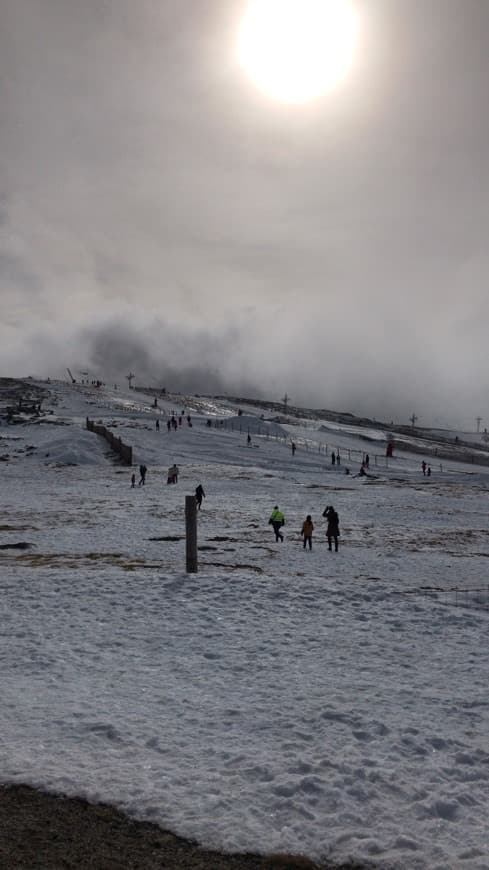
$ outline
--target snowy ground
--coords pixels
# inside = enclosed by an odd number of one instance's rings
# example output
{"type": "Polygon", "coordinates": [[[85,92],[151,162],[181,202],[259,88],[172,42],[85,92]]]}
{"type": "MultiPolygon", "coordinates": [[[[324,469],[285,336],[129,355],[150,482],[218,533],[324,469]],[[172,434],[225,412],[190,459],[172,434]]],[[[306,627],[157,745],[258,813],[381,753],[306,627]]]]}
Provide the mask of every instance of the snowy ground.
{"type": "Polygon", "coordinates": [[[0,647],[3,699],[0,711],[1,777],[110,802],[209,846],[230,850],[293,851],[320,858],[371,860],[382,867],[482,870],[489,867],[487,812],[489,797],[488,603],[489,475],[486,470],[446,462],[427,479],[420,472],[421,455],[404,455],[364,480],[329,464],[329,450],[384,452],[376,432],[374,447],[355,433],[324,421],[296,426],[271,428],[258,415],[239,418],[218,403],[185,399],[194,426],[167,433],[166,414],[184,409],[169,399],[152,410],[150,397],[131,392],[52,384],[52,414],[41,423],[0,428],[3,493],[0,543],[32,542],[28,550],[1,550],[0,647]],[[146,486],[130,489],[130,470],[113,464],[105,441],[82,428],[86,415],[111,426],[149,468],[146,486]],[[201,481],[207,494],[199,519],[199,574],[185,575],[184,498],[201,481]],[[321,511],[331,502],[340,513],[340,553],[328,553],[321,511]],[[275,503],[286,514],[285,543],[275,544],[267,519],[275,503]],[[312,552],[303,552],[299,530],[308,512],[316,523],[312,552]],[[166,468],[175,461],[182,468],[178,486],[166,485],[166,468]],[[292,457],[290,436],[299,446],[292,457]]]}

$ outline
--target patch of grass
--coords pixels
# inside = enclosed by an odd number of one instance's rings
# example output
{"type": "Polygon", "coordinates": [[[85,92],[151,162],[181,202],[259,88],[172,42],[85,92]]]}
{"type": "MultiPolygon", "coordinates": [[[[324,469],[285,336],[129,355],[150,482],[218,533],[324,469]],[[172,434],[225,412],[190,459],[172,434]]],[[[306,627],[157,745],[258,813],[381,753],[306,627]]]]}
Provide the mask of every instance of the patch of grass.
{"type": "Polygon", "coordinates": [[[0,531],[20,531],[37,530],[35,526],[19,525],[16,526],[7,524],[2,524],[4,525],[0,525],[0,531]]]}
{"type": "Polygon", "coordinates": [[[228,570],[251,570],[257,573],[263,573],[263,569],[258,566],[246,564],[231,564],[215,562],[206,562],[204,567],[219,567],[224,568],[228,570]]]}
{"type": "Polygon", "coordinates": [[[58,553],[24,553],[20,555],[10,557],[11,561],[29,568],[76,569],[85,567],[89,564],[117,567],[124,571],[133,571],[139,569],[165,569],[164,565],[158,561],[149,562],[143,558],[133,558],[120,553],[93,553],[62,554],[58,553]]]}
{"type": "Polygon", "coordinates": [[[321,484],[312,483],[308,484],[305,484],[305,488],[320,489],[330,491],[334,491],[343,492],[348,490],[350,491],[354,491],[356,487],[341,487],[325,485],[321,484]]]}
{"type": "Polygon", "coordinates": [[[266,866],[272,870],[319,870],[318,865],[309,859],[303,856],[284,853],[277,853],[269,856],[266,860],[267,861],[266,866]]]}
{"type": "Polygon", "coordinates": [[[122,554],[118,553],[101,553],[92,552],[85,554],[80,554],[83,558],[87,558],[91,560],[102,560],[107,559],[116,560],[122,558],[122,554]]]}

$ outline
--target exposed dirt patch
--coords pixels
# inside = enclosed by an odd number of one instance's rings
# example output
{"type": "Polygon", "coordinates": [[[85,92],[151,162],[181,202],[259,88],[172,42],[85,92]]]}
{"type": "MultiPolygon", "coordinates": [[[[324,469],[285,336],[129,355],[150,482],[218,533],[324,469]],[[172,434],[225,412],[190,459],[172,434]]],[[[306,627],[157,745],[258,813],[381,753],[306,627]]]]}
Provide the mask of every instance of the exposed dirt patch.
{"type": "Polygon", "coordinates": [[[304,488],[319,489],[324,490],[329,492],[334,491],[342,492],[347,491],[353,491],[357,488],[353,487],[340,487],[321,484],[311,483],[309,484],[305,484],[304,488]]]}
{"type": "Polygon", "coordinates": [[[6,553],[1,562],[9,560],[11,564],[22,565],[28,568],[79,569],[91,565],[114,566],[126,571],[131,571],[143,568],[156,569],[162,569],[166,567],[159,561],[149,561],[142,558],[132,558],[120,553],[83,553],[79,554],[69,553],[64,554],[56,553],[29,553],[20,554],[16,556],[6,553]]]}
{"type": "Polygon", "coordinates": [[[282,854],[263,856],[251,854],[226,854],[202,849],[196,843],[176,836],[152,823],[131,820],[115,808],[102,804],[91,804],[81,799],[49,794],[22,785],[0,786],[0,865],[7,870],[85,870],[192,870],[362,870],[363,865],[352,863],[337,865],[315,863],[304,857],[282,854]]]}
{"type": "Polygon", "coordinates": [[[35,526],[21,525],[16,526],[7,524],[2,524],[4,525],[0,525],[0,532],[5,531],[26,531],[37,530],[35,526]]]}
{"type": "Polygon", "coordinates": [[[10,550],[8,549],[24,550],[28,549],[33,545],[28,542],[17,542],[11,543],[0,544],[0,550],[10,550]]]}
{"type": "Polygon", "coordinates": [[[204,567],[217,567],[224,568],[228,570],[251,570],[257,573],[263,573],[263,569],[258,566],[246,564],[233,564],[214,562],[207,562],[204,567]]]}

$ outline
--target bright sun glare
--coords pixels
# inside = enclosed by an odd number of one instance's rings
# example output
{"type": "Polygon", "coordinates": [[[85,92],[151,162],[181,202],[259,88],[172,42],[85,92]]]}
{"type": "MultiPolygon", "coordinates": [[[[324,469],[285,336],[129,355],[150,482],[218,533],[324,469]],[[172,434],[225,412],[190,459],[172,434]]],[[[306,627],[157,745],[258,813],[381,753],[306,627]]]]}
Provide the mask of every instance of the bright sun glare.
{"type": "Polygon", "coordinates": [[[357,20],[350,0],[249,0],[240,28],[238,50],[240,62],[254,82],[261,90],[280,101],[299,103],[314,99],[337,85],[346,74],[352,62],[357,36],[357,20]]]}

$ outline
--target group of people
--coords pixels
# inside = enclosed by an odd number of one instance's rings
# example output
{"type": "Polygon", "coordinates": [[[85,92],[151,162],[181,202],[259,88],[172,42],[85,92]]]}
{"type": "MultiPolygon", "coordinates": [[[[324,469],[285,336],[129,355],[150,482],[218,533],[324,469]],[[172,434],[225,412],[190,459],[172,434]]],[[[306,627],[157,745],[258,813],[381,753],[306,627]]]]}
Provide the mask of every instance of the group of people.
{"type": "MultiPolygon", "coordinates": [[[[328,542],[328,548],[331,552],[334,544],[334,551],[338,553],[338,540],[340,535],[339,522],[339,517],[337,512],[332,505],[327,505],[322,515],[327,520],[326,535],[328,542]]],[[[272,525],[276,542],[284,542],[284,536],[281,530],[285,523],[285,517],[283,512],[275,505],[269,519],[269,524],[272,525]]],[[[303,550],[308,546],[310,551],[312,548],[312,538],[314,527],[311,515],[308,514],[302,525],[301,534],[303,541],[303,550]]]]}
{"type": "MultiPolygon", "coordinates": [[[[139,481],[139,486],[145,485],[146,474],[147,472],[147,468],[145,464],[141,464],[139,467],[140,478],[139,481]]],[[[131,479],[131,487],[134,488],[136,484],[136,474],[132,472],[131,479]]]]}
{"type": "MultiPolygon", "coordinates": [[[[181,414],[178,418],[173,415],[167,420],[167,429],[169,433],[172,429],[176,431],[180,427],[183,425],[183,417],[181,414]]],[[[190,415],[186,416],[187,425],[191,428],[192,426],[192,419],[190,415]]],[[[156,429],[159,429],[159,422],[157,419],[156,424],[156,429]]]]}
{"type": "MultiPolygon", "coordinates": [[[[168,468],[167,480],[167,484],[178,484],[179,469],[175,462],[173,465],[168,468]]],[[[203,499],[205,498],[205,492],[201,483],[196,487],[195,496],[198,510],[201,509],[203,499]]],[[[139,467],[140,476],[139,483],[140,486],[145,484],[147,469],[146,465],[142,464],[139,467]]],[[[131,476],[131,486],[133,489],[136,485],[136,474],[133,472],[131,476]]]]}

